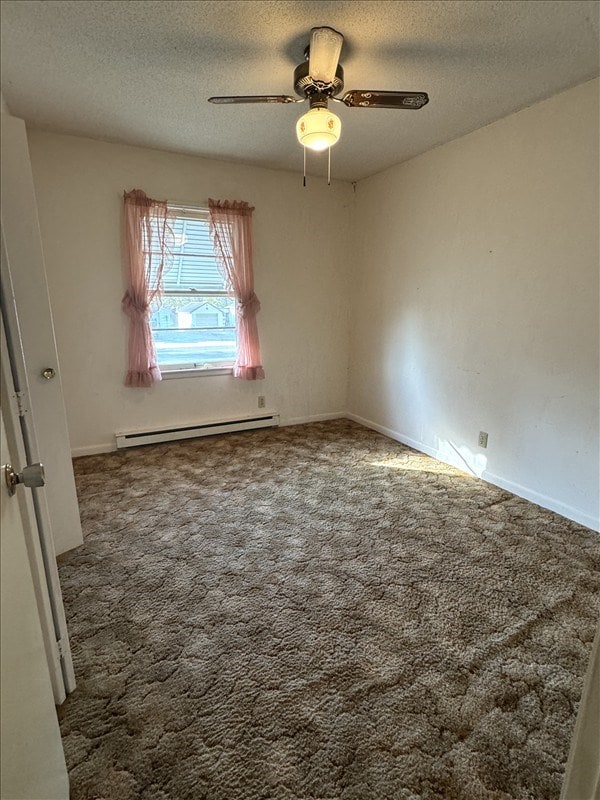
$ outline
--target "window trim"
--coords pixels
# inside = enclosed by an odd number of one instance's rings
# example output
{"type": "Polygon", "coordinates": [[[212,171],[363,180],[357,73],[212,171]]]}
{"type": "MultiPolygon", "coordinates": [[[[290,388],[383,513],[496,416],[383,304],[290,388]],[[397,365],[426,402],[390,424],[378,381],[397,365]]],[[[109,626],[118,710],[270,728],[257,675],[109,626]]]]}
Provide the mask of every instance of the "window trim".
{"type": "Polygon", "coordinates": [[[229,367],[219,367],[204,369],[193,368],[185,369],[161,369],[161,375],[163,380],[168,380],[182,378],[190,378],[216,376],[233,376],[233,366],[229,367]]]}
{"type": "Polygon", "coordinates": [[[209,219],[209,211],[208,207],[202,206],[196,206],[188,204],[181,204],[167,201],[167,208],[169,212],[178,212],[174,215],[179,217],[188,216],[194,218],[204,218],[208,223],[209,219]]]}
{"type": "MultiPolygon", "coordinates": [[[[234,358],[233,360],[223,363],[216,362],[214,367],[203,368],[173,364],[158,364],[162,377],[167,380],[181,378],[216,376],[232,376],[235,362],[234,358]]],[[[166,202],[168,213],[177,218],[198,219],[209,223],[209,209],[205,207],[166,202]]],[[[219,291],[190,288],[190,291],[174,290],[163,290],[163,297],[191,297],[197,296],[206,297],[229,297],[235,299],[233,293],[219,291]]],[[[226,329],[236,329],[236,325],[225,326],[226,329]]],[[[153,338],[156,329],[151,328],[151,333],[153,338]]],[[[195,255],[199,257],[211,258],[200,254],[195,255]]],[[[198,330],[216,329],[212,328],[198,328],[198,330]]]]}

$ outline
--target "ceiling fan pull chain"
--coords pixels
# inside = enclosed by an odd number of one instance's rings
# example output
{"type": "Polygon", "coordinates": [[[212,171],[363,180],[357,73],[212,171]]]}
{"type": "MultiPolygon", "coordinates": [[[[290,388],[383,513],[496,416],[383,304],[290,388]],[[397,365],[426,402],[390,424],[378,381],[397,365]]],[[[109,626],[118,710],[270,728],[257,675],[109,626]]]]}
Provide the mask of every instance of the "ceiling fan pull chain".
{"type": "Polygon", "coordinates": [[[307,148],[303,147],[303,186],[306,187],[306,149],[307,148]]]}
{"type": "Polygon", "coordinates": [[[278,104],[309,102],[310,109],[296,121],[296,137],[304,149],[303,187],[306,187],[306,147],[320,153],[328,148],[327,186],[331,186],[331,164],[330,147],[339,140],[341,131],[341,119],[327,108],[329,101],[339,102],[350,108],[420,109],[430,101],[427,92],[359,90],[347,91],[342,97],[338,97],[344,87],[344,71],[339,61],[344,41],[343,34],[328,26],[311,28],[310,42],[305,51],[305,61],[297,66],[294,72],[294,90],[300,99],[287,95],[265,95],[215,96],[208,98],[209,102],[222,105],[233,104],[255,104],[259,103],[278,104]]]}

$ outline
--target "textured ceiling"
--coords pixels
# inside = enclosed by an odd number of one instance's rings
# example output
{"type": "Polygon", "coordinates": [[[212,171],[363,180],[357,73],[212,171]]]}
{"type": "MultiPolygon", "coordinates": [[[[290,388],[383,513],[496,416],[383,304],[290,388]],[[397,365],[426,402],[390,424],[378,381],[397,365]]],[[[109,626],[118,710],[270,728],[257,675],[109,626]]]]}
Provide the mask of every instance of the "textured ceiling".
{"type": "MultiPolygon", "coordinates": [[[[36,126],[60,132],[281,169],[302,170],[302,149],[295,139],[294,125],[306,105],[214,106],[206,102],[209,95],[293,93],[292,69],[301,62],[311,26],[331,25],[346,36],[342,57],[346,89],[421,90],[429,92],[431,103],[419,111],[334,108],[342,120],[342,137],[332,152],[333,177],[356,180],[379,171],[597,75],[599,58],[598,31],[599,4],[592,0],[491,1],[337,2],[257,2],[122,1],[2,0],[2,92],[11,112],[36,126]]],[[[326,156],[309,153],[309,172],[322,175],[326,156]]]]}

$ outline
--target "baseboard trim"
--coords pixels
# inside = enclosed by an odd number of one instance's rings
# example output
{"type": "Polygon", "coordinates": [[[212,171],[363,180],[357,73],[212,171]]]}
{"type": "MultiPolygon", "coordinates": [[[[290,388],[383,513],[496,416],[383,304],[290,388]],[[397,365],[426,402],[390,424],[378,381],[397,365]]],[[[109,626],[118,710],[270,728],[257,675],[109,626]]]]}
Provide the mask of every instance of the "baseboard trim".
{"type": "Polygon", "coordinates": [[[439,460],[437,451],[418,441],[404,435],[398,432],[355,414],[347,413],[346,417],[351,420],[376,431],[388,437],[439,460]]]}
{"type": "Polygon", "coordinates": [[[522,498],[532,502],[595,531],[600,533],[600,524],[599,520],[581,510],[538,492],[490,472],[484,471],[481,479],[508,491],[522,498]]]}
{"type": "MultiPolygon", "coordinates": [[[[484,471],[480,479],[556,513],[596,532],[600,532],[600,520],[585,512],[539,492],[490,472],[484,471]]],[[[441,458],[437,450],[399,432],[353,413],[340,411],[279,420],[281,427],[345,418],[378,432],[415,450],[426,454],[444,463],[449,463],[441,458]]],[[[76,448],[71,449],[72,458],[113,452],[117,450],[115,442],[76,448]]]]}
{"type": "Polygon", "coordinates": [[[286,426],[311,423],[314,422],[327,421],[337,419],[349,418],[346,412],[341,411],[339,412],[334,412],[323,414],[311,415],[303,417],[284,419],[280,419],[280,427],[286,426]]]}
{"type": "MultiPolygon", "coordinates": [[[[488,471],[484,471],[481,477],[484,481],[510,492],[515,495],[556,513],[568,519],[591,529],[596,532],[600,532],[600,521],[587,513],[551,497],[542,494],[530,488],[504,478],[488,471]]],[[[446,463],[435,449],[391,429],[355,414],[347,413],[346,417],[364,426],[374,430],[414,449],[446,463]]]]}
{"type": "Polygon", "coordinates": [[[76,458],[84,456],[114,452],[117,450],[116,443],[112,442],[110,443],[102,444],[71,448],[71,457],[76,458]]]}
{"type": "MultiPolygon", "coordinates": [[[[344,418],[348,416],[344,411],[323,414],[311,415],[304,417],[285,419],[280,419],[280,427],[322,421],[344,418]]],[[[117,451],[116,442],[108,443],[71,448],[71,457],[75,458],[92,455],[108,453],[117,451]]]]}

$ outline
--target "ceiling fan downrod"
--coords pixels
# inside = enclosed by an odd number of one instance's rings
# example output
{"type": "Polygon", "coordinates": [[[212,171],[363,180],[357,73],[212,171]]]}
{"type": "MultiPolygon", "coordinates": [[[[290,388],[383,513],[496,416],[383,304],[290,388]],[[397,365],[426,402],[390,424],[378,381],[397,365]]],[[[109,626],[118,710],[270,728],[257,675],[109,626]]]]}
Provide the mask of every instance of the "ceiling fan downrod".
{"type": "Polygon", "coordinates": [[[344,38],[341,33],[328,26],[311,28],[310,43],[304,52],[305,61],[296,67],[294,74],[294,89],[300,100],[288,95],[218,96],[208,98],[209,102],[217,104],[262,103],[289,104],[309,100],[310,110],[297,121],[296,128],[297,137],[304,149],[304,170],[303,185],[306,186],[306,147],[318,151],[328,149],[328,186],[331,182],[330,149],[339,139],[341,128],[341,120],[327,108],[329,100],[344,104],[347,108],[396,109],[419,110],[430,101],[426,92],[377,90],[351,90],[338,98],[344,87],[344,71],[340,63],[340,59],[344,38]]]}
{"type": "Polygon", "coordinates": [[[313,94],[321,94],[327,97],[331,97],[340,93],[344,87],[344,71],[342,65],[338,64],[334,75],[331,81],[327,82],[319,81],[315,80],[309,73],[309,62],[307,61],[297,66],[294,72],[294,89],[297,95],[305,99],[310,99],[313,94]]]}

